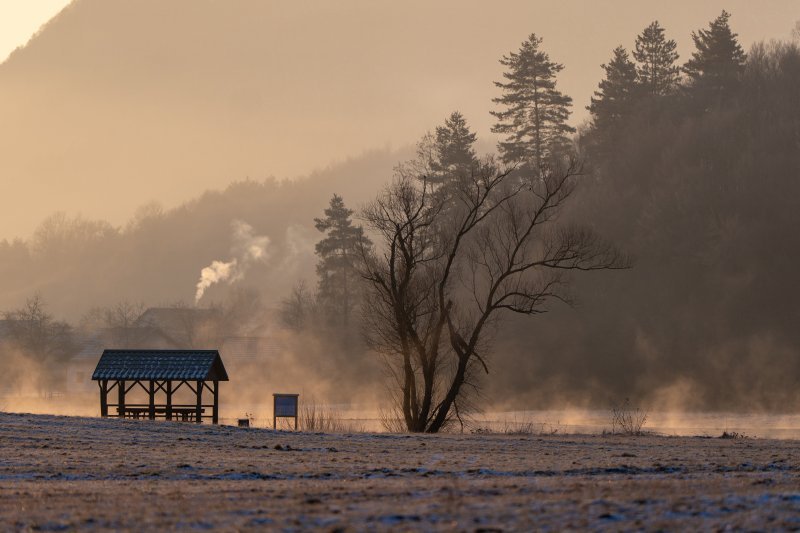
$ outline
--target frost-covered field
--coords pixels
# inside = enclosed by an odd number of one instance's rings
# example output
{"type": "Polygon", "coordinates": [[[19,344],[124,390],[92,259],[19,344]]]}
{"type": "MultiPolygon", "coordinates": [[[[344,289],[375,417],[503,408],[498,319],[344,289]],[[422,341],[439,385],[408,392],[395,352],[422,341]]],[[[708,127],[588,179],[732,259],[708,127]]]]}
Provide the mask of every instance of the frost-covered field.
{"type": "Polygon", "coordinates": [[[175,423],[29,415],[0,414],[0,529],[25,530],[173,528],[375,530],[391,529],[456,530],[496,529],[509,530],[584,528],[711,529],[728,525],[750,529],[800,529],[800,443],[788,440],[550,435],[438,435],[434,436],[369,434],[340,435],[302,434],[175,423]]]}

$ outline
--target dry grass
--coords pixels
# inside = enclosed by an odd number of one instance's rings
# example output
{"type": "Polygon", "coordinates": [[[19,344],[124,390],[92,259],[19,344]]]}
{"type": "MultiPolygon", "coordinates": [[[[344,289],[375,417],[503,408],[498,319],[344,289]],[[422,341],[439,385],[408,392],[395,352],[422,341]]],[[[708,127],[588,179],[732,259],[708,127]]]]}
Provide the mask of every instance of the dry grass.
{"type": "Polygon", "coordinates": [[[558,423],[540,422],[524,419],[518,421],[516,417],[510,420],[506,419],[498,421],[483,421],[470,429],[470,433],[475,434],[491,434],[514,435],[555,435],[561,431],[561,427],[558,423]]]}
{"type": "Polygon", "coordinates": [[[339,433],[357,433],[364,432],[364,427],[359,425],[352,421],[344,418],[340,411],[312,403],[310,404],[304,404],[301,408],[298,422],[299,430],[306,432],[339,433]]]}
{"type": "Polygon", "coordinates": [[[409,433],[401,413],[396,407],[393,407],[388,409],[383,408],[379,409],[379,421],[385,432],[398,434],[401,433],[409,433]]]}

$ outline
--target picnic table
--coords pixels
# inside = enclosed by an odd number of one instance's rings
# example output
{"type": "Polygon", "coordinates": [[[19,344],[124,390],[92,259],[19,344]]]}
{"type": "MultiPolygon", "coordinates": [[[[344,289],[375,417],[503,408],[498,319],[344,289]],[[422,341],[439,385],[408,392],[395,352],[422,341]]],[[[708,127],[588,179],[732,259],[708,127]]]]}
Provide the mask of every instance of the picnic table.
{"type": "MultiPolygon", "coordinates": [[[[145,419],[149,418],[150,412],[150,406],[126,406],[122,408],[117,407],[117,411],[121,418],[145,419]]],[[[194,421],[196,416],[197,411],[196,406],[172,406],[171,411],[173,420],[190,421],[194,421]]],[[[153,409],[156,418],[166,418],[167,411],[166,407],[158,406],[153,409]]],[[[201,407],[200,414],[204,413],[205,409],[201,407]]]]}

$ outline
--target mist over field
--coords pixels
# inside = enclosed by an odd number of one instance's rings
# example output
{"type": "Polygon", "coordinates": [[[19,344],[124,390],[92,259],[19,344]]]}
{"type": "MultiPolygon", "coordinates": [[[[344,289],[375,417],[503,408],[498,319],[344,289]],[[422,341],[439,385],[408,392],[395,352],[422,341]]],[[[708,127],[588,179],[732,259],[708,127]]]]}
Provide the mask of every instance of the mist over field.
{"type": "MultiPolygon", "coordinates": [[[[557,68],[557,88],[570,98],[560,149],[582,161],[574,192],[558,221],[588,227],[631,257],[624,269],[582,273],[569,281],[570,306],[553,299],[535,316],[510,314],[496,325],[472,407],[488,409],[606,408],[627,398],[651,410],[792,412],[800,408],[800,279],[797,274],[800,252],[800,52],[792,21],[800,18],[796,2],[775,2],[758,18],[750,2],[669,3],[623,2],[608,6],[570,2],[549,7],[537,2],[511,2],[492,7],[477,3],[314,3],[75,0],[0,67],[0,305],[3,310],[0,395],[63,392],[73,356],[95,339],[118,344],[169,345],[216,348],[228,339],[257,338],[268,347],[227,362],[232,380],[222,399],[245,406],[267,401],[278,387],[289,387],[325,403],[382,403],[392,387],[380,357],[364,339],[364,322],[354,310],[350,322],[315,293],[326,291],[319,244],[331,229],[321,222],[336,193],[351,211],[353,225],[367,225],[362,212],[398,175],[397,165],[419,157],[418,142],[459,111],[474,139],[474,159],[496,152],[507,135],[496,126],[503,63],[534,31],[557,68]],[[614,110],[593,105],[617,45],[633,53],[637,36],[656,18],[676,47],[674,87],[628,100],[616,94],[614,110]],[[690,33],[706,27],[725,7],[744,54],[730,84],[708,90],[681,69],[696,51],[690,33]],[[191,331],[142,319],[148,308],[171,309],[174,316],[192,316],[191,331]],[[158,326],[161,337],[129,337],[158,326]]],[[[379,246],[375,229],[365,232],[379,246]]]]}

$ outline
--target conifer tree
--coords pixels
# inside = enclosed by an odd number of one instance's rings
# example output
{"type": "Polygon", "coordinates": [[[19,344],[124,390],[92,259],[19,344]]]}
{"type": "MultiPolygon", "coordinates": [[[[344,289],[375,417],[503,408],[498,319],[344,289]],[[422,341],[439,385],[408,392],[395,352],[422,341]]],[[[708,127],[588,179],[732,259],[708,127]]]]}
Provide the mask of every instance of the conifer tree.
{"type": "Polygon", "coordinates": [[[476,141],[476,134],[470,130],[463,115],[455,110],[445,121],[444,125],[436,127],[434,144],[436,159],[433,165],[435,171],[468,172],[476,160],[476,154],[473,146],[476,141]]]}
{"type": "Polygon", "coordinates": [[[636,66],[629,58],[627,51],[621,45],[613,50],[613,56],[610,62],[601,66],[605,72],[605,78],[599,83],[599,87],[591,99],[591,104],[586,108],[591,112],[595,130],[602,132],[612,127],[629,112],[633,104],[637,90],[637,77],[636,66]]]}
{"type": "Polygon", "coordinates": [[[359,247],[362,243],[367,246],[371,245],[370,241],[363,233],[363,227],[353,226],[351,218],[353,211],[345,206],[342,198],[334,193],[328,208],[324,210],[325,218],[315,218],[315,228],[327,235],[316,244],[315,250],[320,259],[316,268],[319,278],[319,289],[318,296],[321,304],[329,310],[334,321],[347,326],[358,299],[357,281],[358,277],[357,266],[359,247]]]}
{"type": "Polygon", "coordinates": [[[468,176],[474,171],[477,164],[477,156],[473,146],[477,138],[476,134],[470,130],[461,112],[455,111],[445,120],[444,125],[436,127],[434,135],[428,134],[418,143],[417,160],[413,165],[417,170],[439,194],[448,196],[453,192],[450,186],[457,182],[460,177],[468,176]]]}
{"type": "Polygon", "coordinates": [[[499,120],[491,131],[508,135],[498,146],[502,160],[507,163],[535,164],[538,169],[551,157],[563,152],[569,144],[568,134],[576,130],[566,123],[569,116],[572,99],[556,89],[556,75],[564,68],[562,64],[551,61],[548,54],[539,48],[543,40],[532,33],[528,40],[524,41],[518,52],[513,52],[501,59],[500,63],[508,69],[503,75],[507,82],[494,82],[503,92],[502,96],[492,100],[505,108],[491,113],[499,120]]]}
{"type": "Polygon", "coordinates": [[[707,30],[702,29],[691,34],[696,48],[691,59],[684,65],[683,70],[691,80],[692,87],[699,89],[709,89],[715,93],[726,89],[735,84],[743,70],[746,56],[736,38],[737,34],[733,33],[728,23],[730,14],[723,10],[720,16],[711,22],[707,30]]]}
{"type": "Polygon", "coordinates": [[[654,21],[644,29],[642,33],[636,38],[633,55],[638,63],[637,70],[640,84],[648,94],[659,96],[667,95],[674,90],[678,82],[680,70],[675,64],[679,56],[676,50],[677,46],[675,40],[666,40],[664,28],[659,25],[658,21],[654,21]]]}

